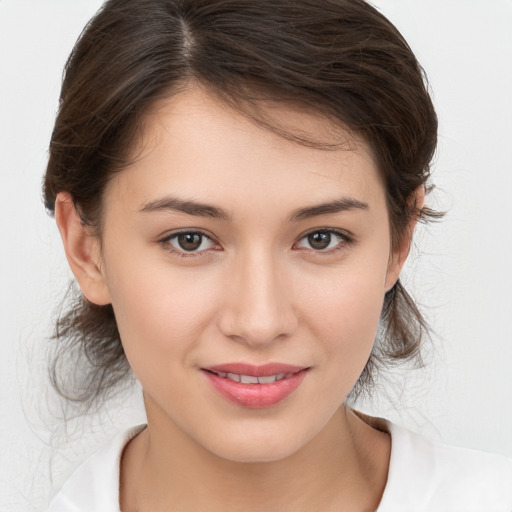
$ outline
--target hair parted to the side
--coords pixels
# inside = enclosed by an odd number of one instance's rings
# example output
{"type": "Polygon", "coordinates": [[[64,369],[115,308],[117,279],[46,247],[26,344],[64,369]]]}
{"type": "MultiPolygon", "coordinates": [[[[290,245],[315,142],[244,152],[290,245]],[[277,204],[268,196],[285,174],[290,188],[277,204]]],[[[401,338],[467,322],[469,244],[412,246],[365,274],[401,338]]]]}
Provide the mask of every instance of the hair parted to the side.
{"type": "MultiPolygon", "coordinates": [[[[44,182],[44,198],[47,209],[53,213],[57,193],[68,191],[84,224],[101,238],[102,199],[105,186],[116,172],[121,172],[140,133],[144,112],[157,100],[174,95],[193,82],[207,88],[227,104],[279,134],[304,144],[323,145],[301,134],[290,133],[270,120],[259,105],[267,101],[288,101],[316,112],[361,137],[371,148],[385,183],[393,245],[399,243],[412,218],[427,220],[439,216],[432,210],[417,205],[414,199],[418,187],[428,188],[430,165],[437,143],[437,118],[427,90],[424,73],[404,38],[382,14],[362,0],[108,0],[82,33],[66,64],[59,109],[50,145],[50,156],[44,182]]],[[[52,382],[63,396],[84,403],[92,403],[130,375],[111,306],[96,306],[80,296],[59,317],[55,334],[56,348],[51,367],[52,382]],[[59,369],[64,357],[82,353],[81,379],[68,390],[59,369]]],[[[374,370],[395,361],[418,357],[422,335],[427,332],[426,322],[399,281],[385,297],[382,313],[382,334],[356,387],[355,394],[371,385],[374,370]]]]}

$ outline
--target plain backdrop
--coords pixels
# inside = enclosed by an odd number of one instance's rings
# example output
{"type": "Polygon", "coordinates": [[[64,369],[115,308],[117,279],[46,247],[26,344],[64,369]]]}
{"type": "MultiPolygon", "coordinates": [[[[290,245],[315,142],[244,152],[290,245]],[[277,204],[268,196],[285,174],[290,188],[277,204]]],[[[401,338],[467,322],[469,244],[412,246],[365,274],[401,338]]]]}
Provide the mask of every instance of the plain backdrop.
{"type": "MultiPolygon", "coordinates": [[[[434,163],[434,178],[437,188],[429,203],[448,212],[443,222],[418,231],[412,256],[402,279],[418,299],[435,332],[426,352],[427,367],[423,370],[394,370],[394,374],[382,377],[373,401],[360,404],[361,409],[392,419],[439,441],[512,455],[512,150],[512,0],[378,0],[373,3],[399,27],[427,71],[440,121],[439,150],[434,163]]],[[[125,394],[95,415],[64,421],[65,404],[57,401],[48,386],[45,353],[54,313],[70,279],[54,221],[46,215],[41,199],[40,185],[47,157],[47,149],[56,110],[63,64],[83,26],[100,5],[100,0],[0,0],[0,385],[0,511],[30,512],[44,509],[51,494],[80,461],[117,430],[144,420],[139,389],[125,394]]]]}

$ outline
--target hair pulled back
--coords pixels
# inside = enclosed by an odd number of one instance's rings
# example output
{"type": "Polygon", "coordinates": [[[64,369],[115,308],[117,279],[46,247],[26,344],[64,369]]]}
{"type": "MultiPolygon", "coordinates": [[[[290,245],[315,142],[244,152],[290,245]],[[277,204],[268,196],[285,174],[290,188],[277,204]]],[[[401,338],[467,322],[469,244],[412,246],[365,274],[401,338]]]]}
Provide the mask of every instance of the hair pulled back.
{"type": "MultiPolygon", "coordinates": [[[[193,80],[219,95],[226,103],[278,133],[306,144],[312,142],[272,124],[258,109],[258,101],[267,98],[294,102],[318,112],[361,137],[371,148],[385,184],[393,245],[399,242],[412,217],[427,219],[437,214],[426,208],[418,208],[413,200],[416,189],[426,186],[437,139],[437,121],[423,72],[411,50],[397,29],[373,7],[361,0],[108,0],[84,29],[66,64],[59,109],[50,145],[50,155],[44,182],[44,199],[47,209],[53,213],[57,193],[69,192],[83,223],[101,237],[102,194],[108,181],[128,163],[128,156],[140,132],[142,117],[152,103],[176,93],[193,80]]],[[[96,306],[80,295],[58,319],[54,336],[59,345],[51,369],[52,381],[62,396],[89,404],[130,375],[111,306],[96,306]],[[67,356],[81,354],[81,371],[71,387],[59,373],[59,362],[67,356]]],[[[373,370],[384,364],[417,356],[426,324],[411,298],[399,282],[384,298],[381,333],[358,385],[361,390],[371,382],[373,370]]]]}

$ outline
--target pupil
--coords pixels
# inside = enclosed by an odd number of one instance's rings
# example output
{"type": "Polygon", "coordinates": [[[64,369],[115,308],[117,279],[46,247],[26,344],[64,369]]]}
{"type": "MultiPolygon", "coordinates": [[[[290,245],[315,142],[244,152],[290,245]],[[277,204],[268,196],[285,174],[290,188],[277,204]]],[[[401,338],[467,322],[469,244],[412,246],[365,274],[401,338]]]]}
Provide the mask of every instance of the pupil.
{"type": "Polygon", "coordinates": [[[178,241],[179,245],[183,250],[188,251],[192,251],[197,249],[200,247],[202,238],[201,235],[193,233],[184,233],[178,235],[178,241]]]}
{"type": "Polygon", "coordinates": [[[308,241],[311,247],[315,249],[321,250],[327,248],[331,241],[331,234],[326,232],[318,232],[308,235],[308,241]]]}

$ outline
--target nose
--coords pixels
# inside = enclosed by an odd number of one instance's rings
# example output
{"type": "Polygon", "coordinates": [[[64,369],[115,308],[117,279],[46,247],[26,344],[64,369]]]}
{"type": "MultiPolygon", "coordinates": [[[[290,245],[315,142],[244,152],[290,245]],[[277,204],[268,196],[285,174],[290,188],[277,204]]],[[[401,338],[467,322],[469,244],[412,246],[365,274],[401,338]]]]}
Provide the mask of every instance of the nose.
{"type": "Polygon", "coordinates": [[[293,301],[293,288],[287,280],[287,274],[282,265],[266,251],[253,251],[248,255],[240,258],[229,270],[229,282],[225,288],[226,295],[223,308],[220,314],[219,327],[224,335],[253,347],[263,347],[274,341],[289,337],[297,328],[298,320],[293,301]]]}

